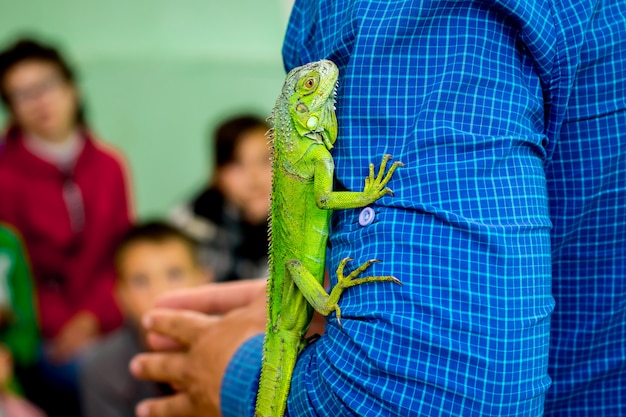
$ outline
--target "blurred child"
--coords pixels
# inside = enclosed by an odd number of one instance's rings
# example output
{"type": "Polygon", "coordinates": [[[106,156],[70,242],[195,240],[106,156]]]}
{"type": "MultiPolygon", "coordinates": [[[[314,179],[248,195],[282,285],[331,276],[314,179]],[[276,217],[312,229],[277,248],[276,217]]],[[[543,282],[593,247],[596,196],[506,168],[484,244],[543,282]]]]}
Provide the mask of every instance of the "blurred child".
{"type": "Polygon", "coordinates": [[[267,259],[268,241],[267,237],[269,205],[271,186],[271,169],[270,152],[265,133],[269,128],[266,122],[256,117],[243,115],[224,121],[215,131],[212,145],[216,168],[206,188],[202,190],[188,203],[175,208],[171,217],[172,222],[194,237],[200,244],[200,259],[204,267],[211,271],[215,281],[228,281],[263,277],[267,276],[267,259]]]}
{"type": "Polygon", "coordinates": [[[149,222],[135,227],[128,232],[117,249],[116,264],[118,275],[116,294],[126,320],[125,325],[93,348],[80,364],[80,383],[82,403],[85,417],[133,417],[135,406],[143,399],[171,393],[169,387],[152,382],[135,380],[131,375],[128,369],[129,362],[134,355],[147,349],[144,337],[140,330],[139,322],[142,316],[161,295],[171,290],[193,287],[206,282],[206,277],[198,264],[195,244],[189,237],[173,227],[160,222],[149,222]]]}

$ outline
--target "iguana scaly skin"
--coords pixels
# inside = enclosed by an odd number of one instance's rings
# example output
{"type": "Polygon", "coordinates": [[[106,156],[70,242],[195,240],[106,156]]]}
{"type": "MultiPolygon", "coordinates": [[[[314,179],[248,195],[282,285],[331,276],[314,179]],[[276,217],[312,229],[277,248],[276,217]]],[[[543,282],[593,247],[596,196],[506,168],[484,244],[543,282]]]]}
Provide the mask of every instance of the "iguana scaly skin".
{"type": "Polygon", "coordinates": [[[324,60],[293,69],[288,75],[270,119],[273,127],[268,133],[273,143],[273,178],[271,210],[270,278],[268,288],[268,318],[263,350],[263,360],[255,413],[257,417],[284,416],[291,378],[297,355],[304,345],[303,338],[310,324],[313,308],[326,316],[334,310],[340,321],[340,310],[337,303],[344,289],[362,283],[374,281],[389,281],[400,283],[396,278],[387,276],[360,278],[356,277],[376,260],[370,260],[345,277],[343,271],[350,258],[343,259],[337,270],[338,282],[329,295],[322,287],[325,267],[325,256],[331,210],[363,207],[392,192],[385,186],[400,163],[395,161],[385,175],[386,165],[391,156],[385,155],[377,175],[371,163],[363,192],[336,192],[332,190],[334,166],[330,151],[337,136],[337,122],[334,110],[338,72],[337,67],[330,61],[324,60]]]}

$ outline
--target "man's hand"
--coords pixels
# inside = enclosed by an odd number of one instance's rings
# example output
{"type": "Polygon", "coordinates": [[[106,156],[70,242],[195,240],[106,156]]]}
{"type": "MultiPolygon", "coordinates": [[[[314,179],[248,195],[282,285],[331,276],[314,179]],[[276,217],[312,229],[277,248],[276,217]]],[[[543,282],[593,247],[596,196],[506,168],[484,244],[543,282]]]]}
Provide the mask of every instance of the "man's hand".
{"type": "MultiPolygon", "coordinates": [[[[249,338],[265,331],[266,313],[266,280],[251,280],[236,282],[205,285],[199,288],[178,291],[163,298],[157,303],[159,308],[151,311],[144,318],[144,326],[148,331],[149,345],[157,352],[141,354],[135,357],[130,365],[131,372],[138,378],[170,383],[179,392],[169,397],[146,400],[139,404],[136,411],[139,417],[219,416],[221,383],[227,366],[237,349],[249,338]]],[[[309,334],[324,332],[325,318],[316,312],[309,334]]]]}
{"type": "Polygon", "coordinates": [[[219,416],[221,381],[228,363],[238,348],[249,338],[265,331],[265,281],[248,281],[229,284],[210,284],[194,291],[185,291],[164,299],[158,304],[167,306],[171,309],[155,309],[144,317],[144,327],[153,334],[150,340],[152,347],[167,351],[141,354],[134,358],[130,365],[131,372],[138,378],[166,382],[176,388],[178,392],[172,396],[144,401],[137,406],[137,416],[145,417],[219,416]],[[204,314],[194,311],[172,309],[185,307],[211,314],[204,314]],[[155,334],[163,337],[156,339],[155,334]],[[221,316],[215,314],[227,313],[221,316]]]}
{"type": "Polygon", "coordinates": [[[265,294],[267,283],[267,279],[253,279],[224,283],[213,283],[204,285],[200,287],[184,289],[169,293],[158,300],[156,304],[158,308],[182,309],[191,310],[213,315],[220,314],[224,314],[238,308],[247,306],[257,299],[261,294],[265,294]]]}

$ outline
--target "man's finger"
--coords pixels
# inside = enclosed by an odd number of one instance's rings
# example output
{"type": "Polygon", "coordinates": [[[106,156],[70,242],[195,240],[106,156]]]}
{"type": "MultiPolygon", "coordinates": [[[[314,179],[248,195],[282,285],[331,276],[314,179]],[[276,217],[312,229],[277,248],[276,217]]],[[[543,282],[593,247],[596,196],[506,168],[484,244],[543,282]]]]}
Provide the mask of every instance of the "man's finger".
{"type": "Polygon", "coordinates": [[[209,314],[224,314],[234,309],[246,306],[261,294],[265,293],[266,283],[266,279],[255,279],[224,283],[217,283],[207,284],[197,288],[180,290],[171,292],[159,299],[156,304],[159,307],[192,310],[209,314]]]}
{"type": "Polygon", "coordinates": [[[188,395],[184,393],[178,393],[171,396],[155,399],[151,399],[140,402],[135,409],[137,417],[188,417],[194,415],[193,405],[188,395]]]}
{"type": "Polygon", "coordinates": [[[139,379],[150,380],[175,384],[179,384],[185,382],[187,374],[187,365],[188,359],[186,353],[145,353],[137,355],[133,358],[129,365],[129,369],[134,376],[139,379]]]}
{"type": "Polygon", "coordinates": [[[152,332],[148,332],[146,336],[146,341],[148,345],[152,350],[164,352],[165,351],[180,351],[185,349],[184,345],[174,339],[152,332]]]}
{"type": "Polygon", "coordinates": [[[193,344],[193,343],[206,327],[215,322],[217,318],[193,311],[181,310],[157,309],[152,309],[142,318],[142,323],[146,330],[157,333],[175,340],[186,346],[193,344]]]}

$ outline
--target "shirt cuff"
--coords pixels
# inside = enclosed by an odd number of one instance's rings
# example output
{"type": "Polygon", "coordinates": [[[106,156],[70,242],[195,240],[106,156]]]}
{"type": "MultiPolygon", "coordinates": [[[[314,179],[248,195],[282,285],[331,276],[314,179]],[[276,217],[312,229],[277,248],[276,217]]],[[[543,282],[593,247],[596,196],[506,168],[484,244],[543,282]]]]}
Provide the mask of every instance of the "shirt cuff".
{"type": "Polygon", "coordinates": [[[232,417],[253,416],[255,406],[261,368],[264,335],[260,334],[246,341],[238,350],[233,357],[228,365],[222,383],[221,394],[221,409],[223,417],[232,417]]]}

